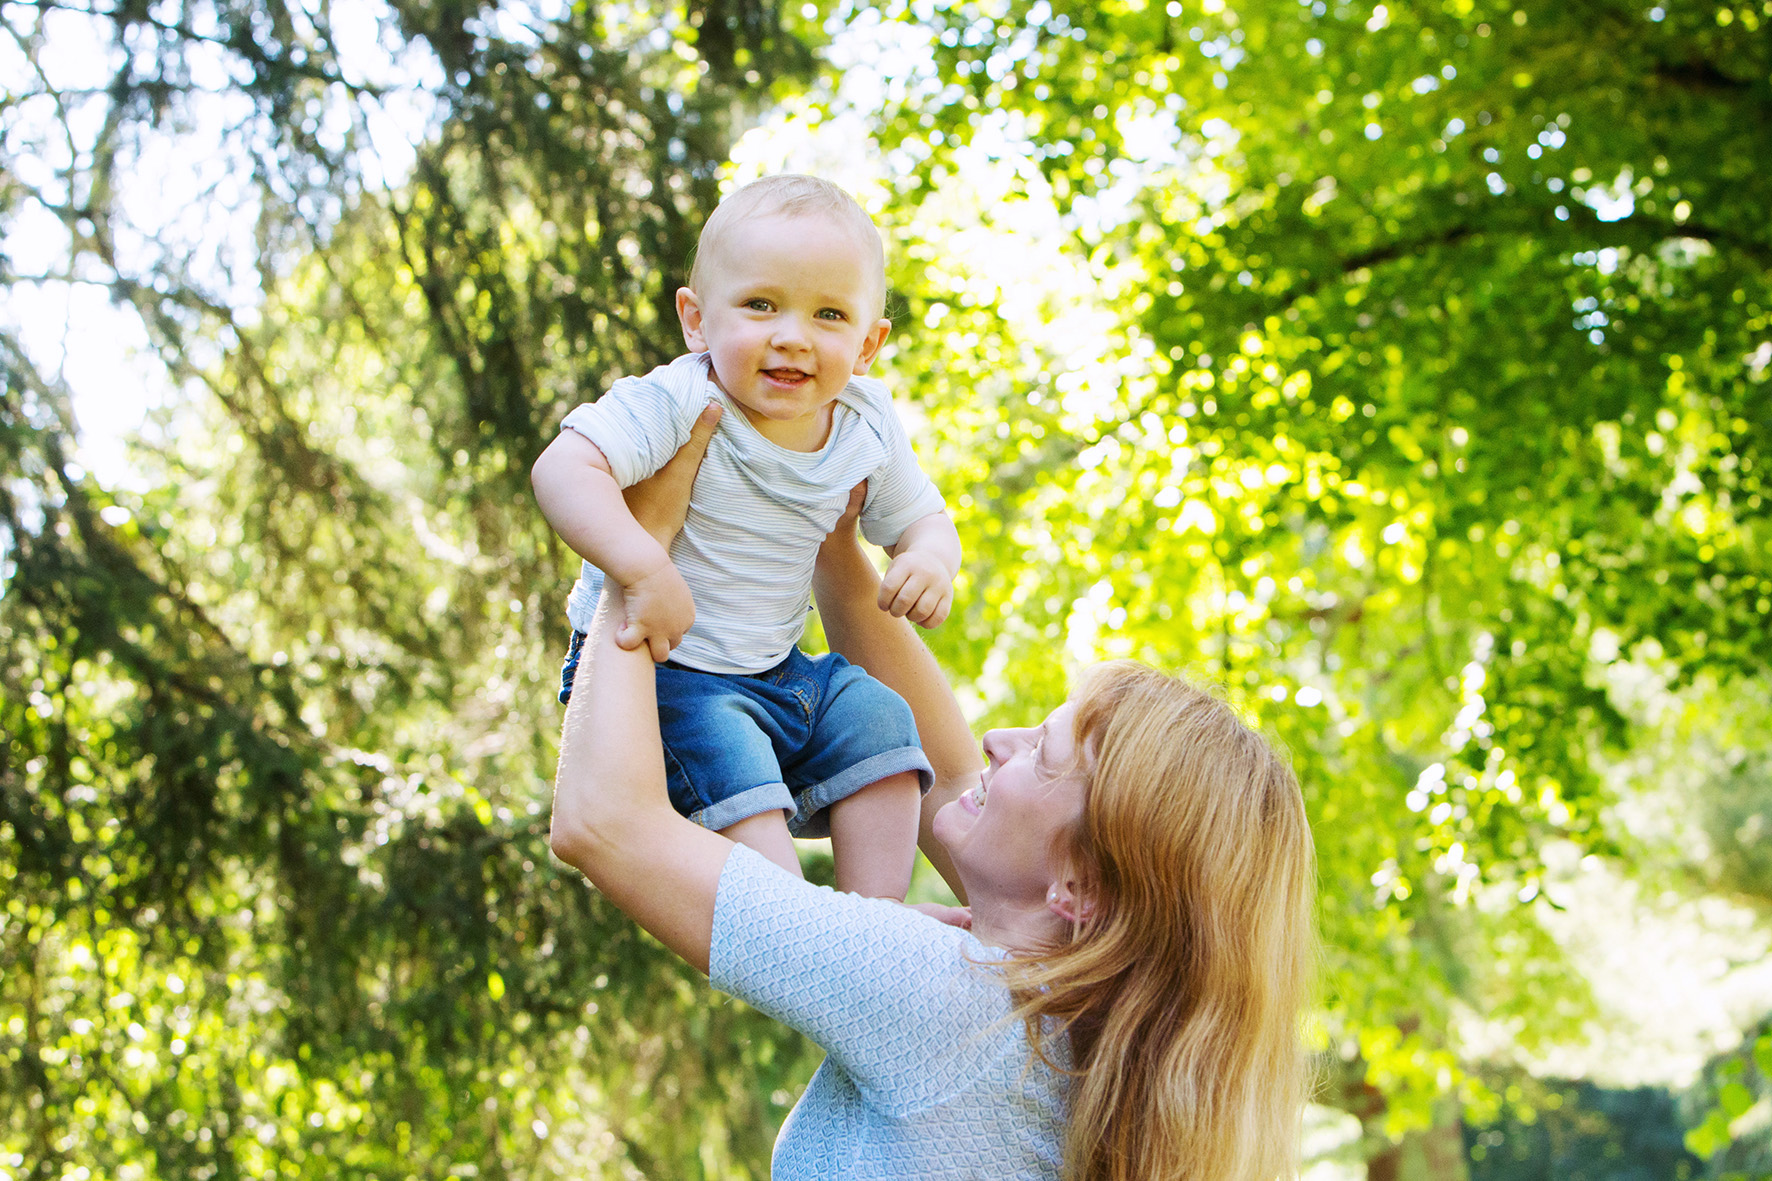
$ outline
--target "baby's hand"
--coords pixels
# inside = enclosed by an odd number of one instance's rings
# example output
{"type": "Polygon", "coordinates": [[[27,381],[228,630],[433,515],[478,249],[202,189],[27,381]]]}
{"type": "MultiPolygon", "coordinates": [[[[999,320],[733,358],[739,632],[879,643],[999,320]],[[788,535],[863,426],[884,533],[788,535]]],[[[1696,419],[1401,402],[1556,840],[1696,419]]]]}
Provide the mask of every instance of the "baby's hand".
{"type": "Polygon", "coordinates": [[[969,930],[971,926],[971,915],[969,907],[961,906],[950,906],[933,903],[904,903],[908,908],[933,918],[945,924],[969,930]]]}
{"type": "Polygon", "coordinates": [[[907,617],[913,622],[926,628],[938,627],[948,615],[953,597],[952,576],[944,565],[932,555],[915,549],[900,552],[891,562],[884,576],[878,600],[879,607],[896,617],[907,617]]]}
{"type": "Polygon", "coordinates": [[[694,621],[695,611],[691,592],[673,562],[666,560],[661,566],[624,587],[626,621],[616,634],[617,645],[625,650],[634,650],[646,644],[655,662],[664,662],[694,621]]]}

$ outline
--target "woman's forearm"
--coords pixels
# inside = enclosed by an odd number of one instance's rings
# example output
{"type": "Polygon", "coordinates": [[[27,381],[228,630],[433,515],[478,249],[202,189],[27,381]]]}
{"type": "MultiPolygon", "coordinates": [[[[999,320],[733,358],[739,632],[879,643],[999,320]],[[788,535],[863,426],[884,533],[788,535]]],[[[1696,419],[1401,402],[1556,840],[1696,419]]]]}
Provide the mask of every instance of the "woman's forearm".
{"type": "Polygon", "coordinates": [[[563,729],[550,841],[555,856],[580,870],[609,899],[691,964],[706,971],[716,888],[731,842],[678,816],[669,803],[656,709],[655,665],[645,650],[625,651],[614,642],[615,622],[623,616],[618,591],[609,581],[583,649],[563,729]]]}
{"type": "Polygon", "coordinates": [[[853,536],[840,529],[820,552],[813,588],[830,647],[903,696],[913,711],[921,741],[934,771],[934,786],[924,799],[918,845],[962,902],[966,896],[944,848],[933,838],[931,826],[936,810],[976,784],[983,764],[977,745],[939,665],[908,622],[877,608],[879,576],[853,536]]]}
{"type": "Polygon", "coordinates": [[[620,588],[606,591],[585,641],[563,725],[551,837],[554,852],[600,886],[609,845],[625,836],[649,811],[670,810],[665,791],[662,749],[658,736],[654,663],[642,653],[625,651],[614,645],[610,616],[620,616],[620,588]]]}

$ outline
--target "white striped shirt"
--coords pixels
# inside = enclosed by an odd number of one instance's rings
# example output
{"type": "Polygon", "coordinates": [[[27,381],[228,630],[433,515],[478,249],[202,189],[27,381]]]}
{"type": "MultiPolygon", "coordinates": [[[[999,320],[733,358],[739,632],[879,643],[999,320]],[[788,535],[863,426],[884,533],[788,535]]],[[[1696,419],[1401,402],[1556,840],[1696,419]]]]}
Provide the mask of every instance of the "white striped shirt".
{"type": "MultiPolygon", "coordinates": [[[[919,466],[883,382],[853,376],[833,407],[830,434],[818,452],[789,451],[763,437],[713,380],[706,353],[693,353],[640,377],[622,377],[597,402],[580,405],[567,415],[562,426],[581,433],[602,451],[617,482],[624,488],[657,472],[687,440],[693,423],[709,400],[725,408],[693,488],[686,524],[668,551],[695,598],[696,620],[671,658],[691,668],[720,673],[761,673],[784,659],[803,632],[817,550],[847,505],[851,488],[866,478],[869,487],[861,518],[862,534],[875,545],[892,546],[910,523],[945,508],[943,499],[919,466]]],[[[568,617],[575,630],[588,631],[602,583],[600,573],[587,561],[568,599],[568,617]]]]}

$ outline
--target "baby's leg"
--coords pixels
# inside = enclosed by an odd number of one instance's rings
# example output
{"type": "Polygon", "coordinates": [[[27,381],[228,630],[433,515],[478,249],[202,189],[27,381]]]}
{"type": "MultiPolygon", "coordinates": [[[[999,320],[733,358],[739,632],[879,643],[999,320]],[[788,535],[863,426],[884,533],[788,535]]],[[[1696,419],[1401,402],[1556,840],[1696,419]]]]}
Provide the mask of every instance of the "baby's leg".
{"type": "Polygon", "coordinates": [[[797,877],[804,876],[786,821],[796,804],[782,779],[774,738],[764,727],[774,725],[766,696],[773,686],[750,677],[726,677],[663,663],[657,667],[658,706],[670,801],[679,814],[754,850],[797,877]]]}
{"type": "Polygon", "coordinates": [[[909,887],[915,856],[921,800],[919,775],[909,770],[883,778],[832,804],[828,813],[838,891],[902,901],[909,887]]]}
{"type": "Polygon", "coordinates": [[[778,809],[771,809],[734,823],[720,830],[721,834],[738,843],[747,846],[798,877],[803,875],[796,848],[787,826],[785,813],[778,809]]]}

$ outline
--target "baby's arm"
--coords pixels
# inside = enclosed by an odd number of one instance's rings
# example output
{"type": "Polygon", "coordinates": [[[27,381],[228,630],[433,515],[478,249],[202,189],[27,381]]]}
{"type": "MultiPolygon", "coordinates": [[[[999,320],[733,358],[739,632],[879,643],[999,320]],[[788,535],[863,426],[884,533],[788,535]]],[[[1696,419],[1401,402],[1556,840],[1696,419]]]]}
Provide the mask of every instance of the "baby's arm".
{"type": "Polygon", "coordinates": [[[941,625],[949,613],[953,596],[953,580],[961,565],[961,548],[955,525],[944,511],[937,511],[912,522],[888,550],[892,560],[884,576],[878,600],[879,607],[896,617],[905,617],[927,629],[941,625]]]}
{"type": "Polygon", "coordinates": [[[629,651],[647,643],[654,661],[664,661],[694,620],[693,598],[663,545],[636,522],[601,450],[577,431],[564,429],[537,460],[532,470],[532,485],[544,516],[573,550],[623,587],[626,600],[626,621],[616,636],[618,644],[629,651]]]}

